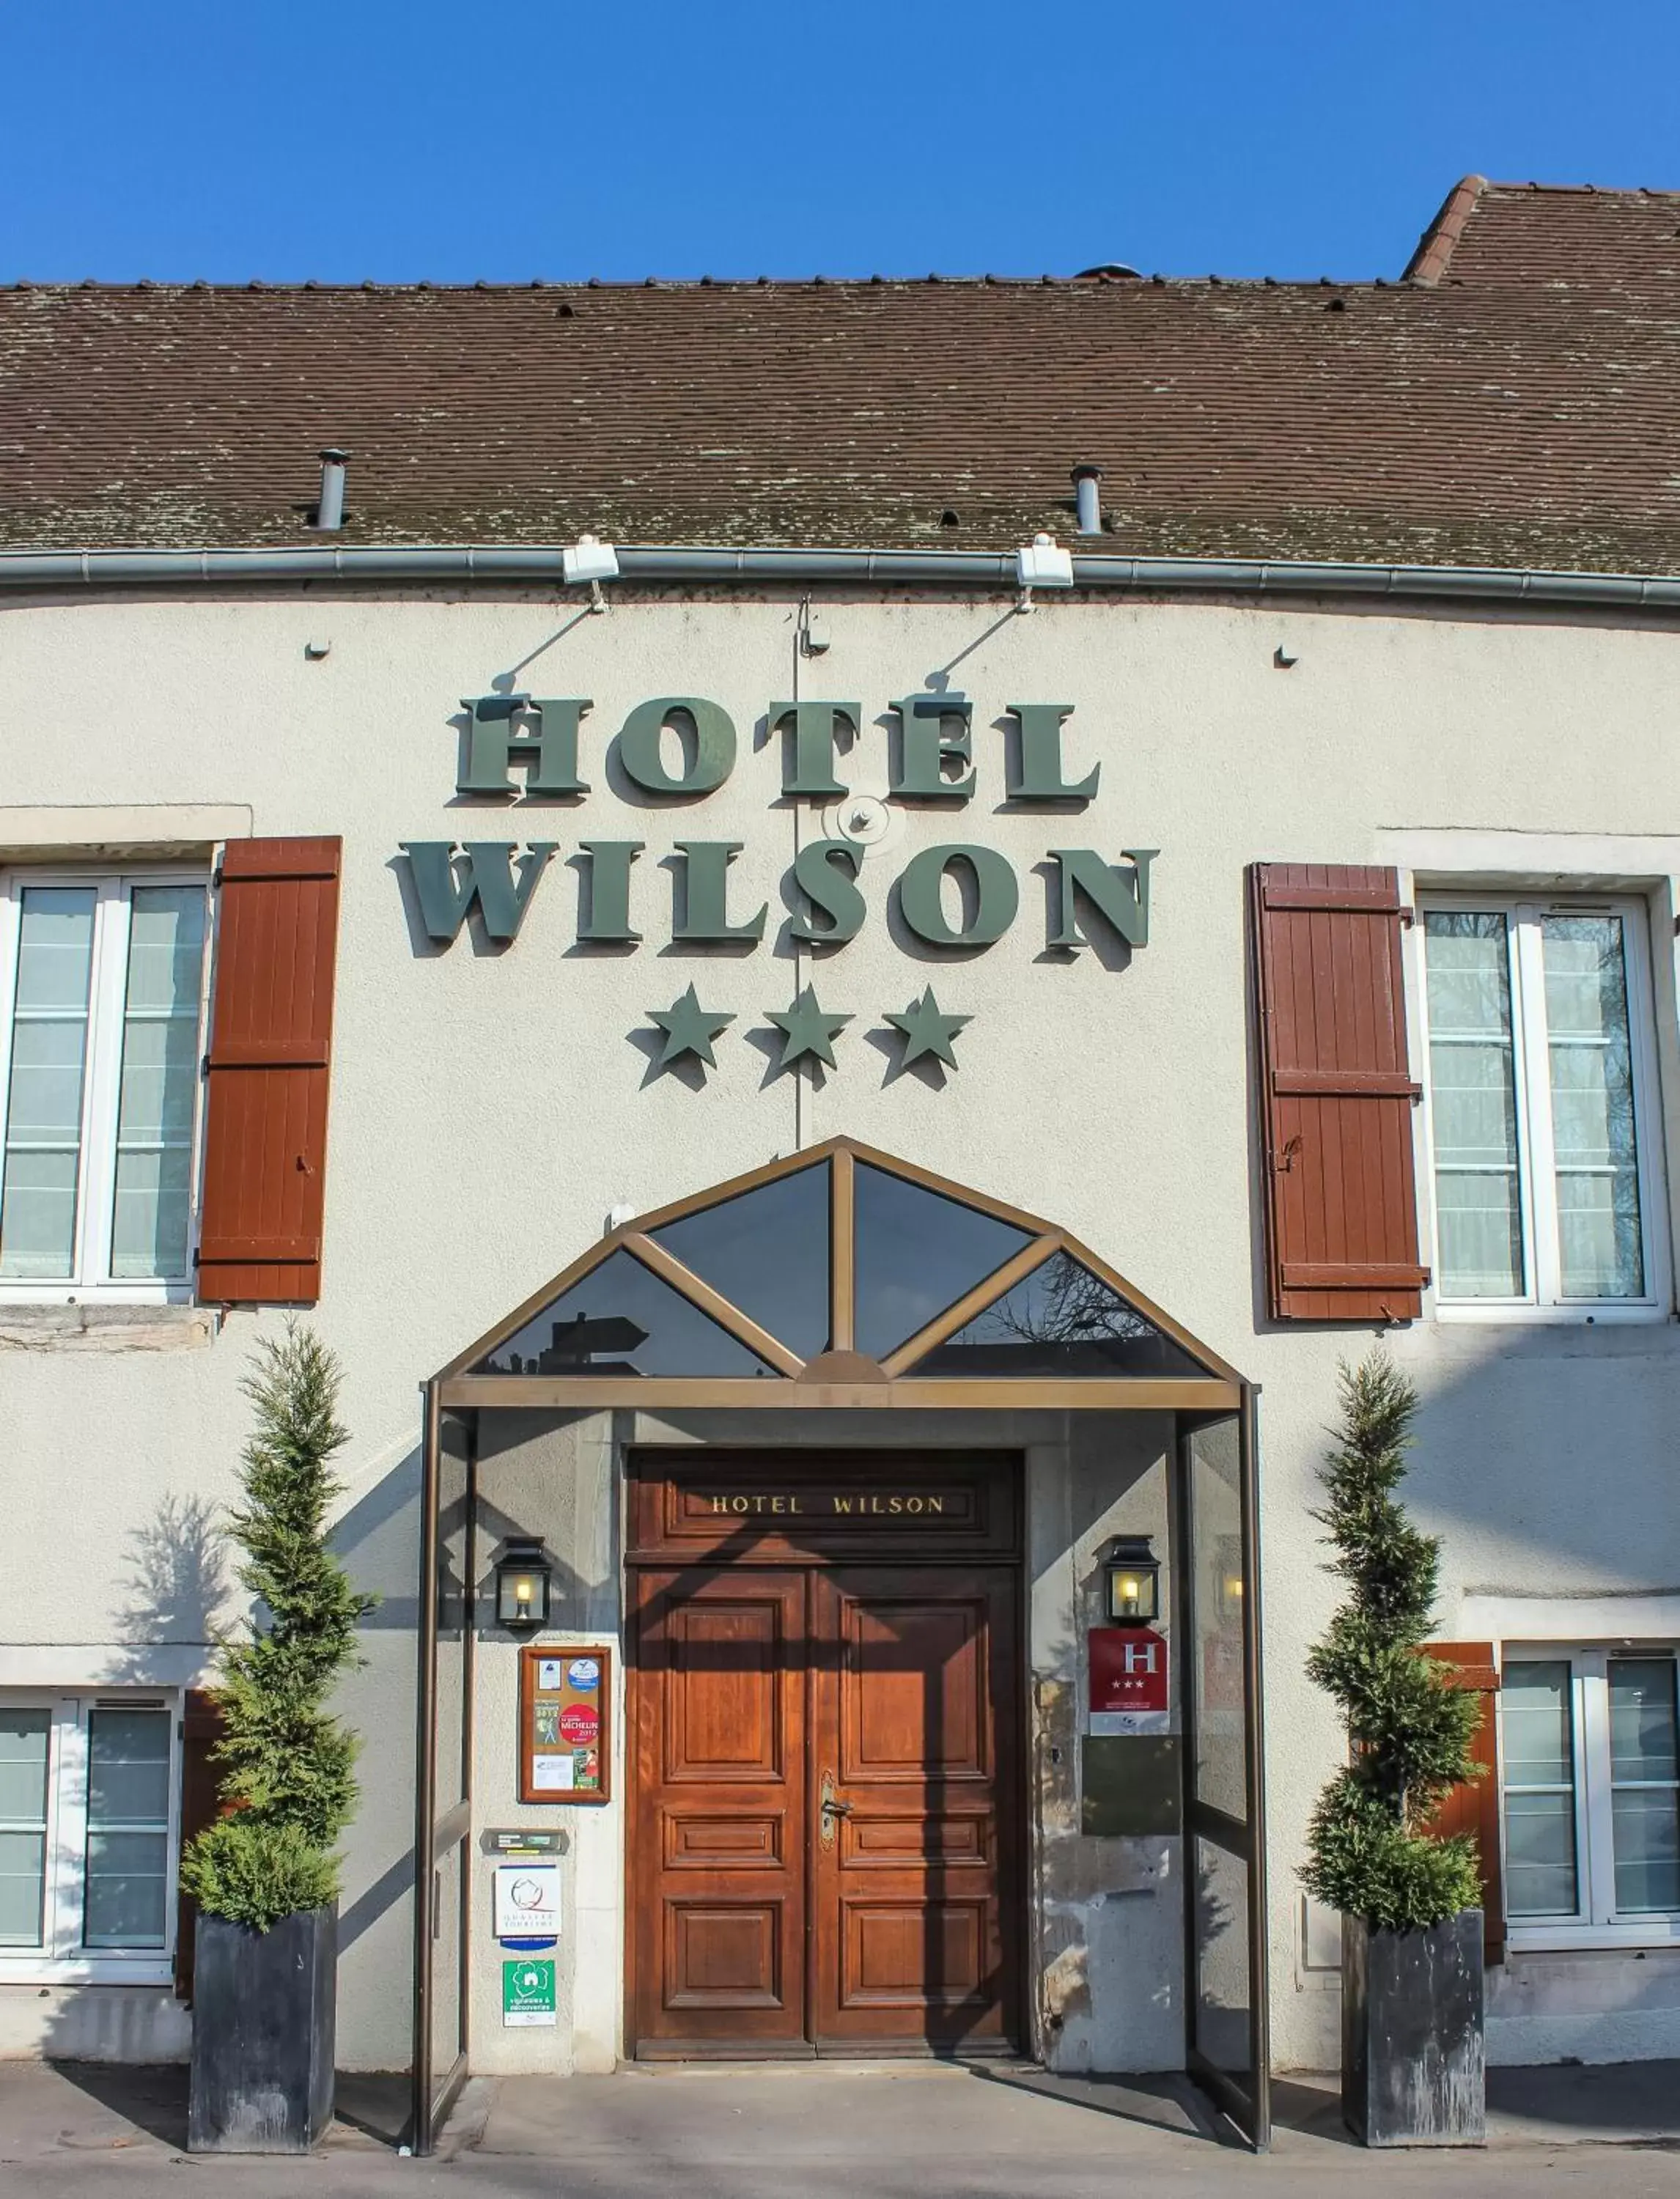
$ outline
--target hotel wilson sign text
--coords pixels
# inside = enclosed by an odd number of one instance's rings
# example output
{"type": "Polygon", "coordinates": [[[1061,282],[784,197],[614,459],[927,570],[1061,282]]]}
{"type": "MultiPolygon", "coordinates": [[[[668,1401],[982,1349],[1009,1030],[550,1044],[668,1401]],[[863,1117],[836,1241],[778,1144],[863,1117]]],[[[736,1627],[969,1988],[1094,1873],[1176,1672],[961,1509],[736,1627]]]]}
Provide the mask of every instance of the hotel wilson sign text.
{"type": "MultiPolygon", "coordinates": [[[[835,774],[837,744],[863,742],[875,729],[856,701],[771,701],[767,731],[783,744],[782,795],[829,808],[837,833],[800,847],[787,878],[793,942],[837,946],[855,937],[872,914],[862,882],[864,852],[896,806],[961,812],[992,767],[976,756],[973,703],[964,695],[945,691],[908,696],[889,705],[887,801],[852,794],[835,774]]],[[[458,794],[575,805],[586,800],[585,699],[497,695],[465,699],[458,794]]],[[[403,842],[419,919],[433,941],[452,942],[475,911],[492,942],[513,941],[561,843],[547,839],[474,840],[403,842]]],[[[636,705],[600,755],[607,783],[647,808],[697,802],[724,785],[738,761],[738,727],[720,704],[700,697],[662,697],[636,705]]],[[[955,837],[910,853],[888,884],[906,930],[930,948],[984,948],[1000,940],[1018,915],[1021,885],[1012,863],[993,847],[955,837]]],[[[1086,944],[1094,918],[1135,949],[1147,944],[1152,849],[1121,849],[1117,863],[1090,847],[1047,847],[1047,947],[1072,951],[1086,944]]],[[[1070,704],[1012,702],[1006,705],[995,767],[1011,808],[1077,814],[1096,794],[1102,766],[1080,770],[1065,752],[1070,704]]],[[[673,841],[670,939],[685,944],[755,942],[764,937],[769,909],[737,902],[730,872],[742,842],[685,836],[673,841]]],[[[580,838],[570,860],[581,873],[578,940],[621,947],[640,942],[655,890],[642,839],[580,838]]]]}

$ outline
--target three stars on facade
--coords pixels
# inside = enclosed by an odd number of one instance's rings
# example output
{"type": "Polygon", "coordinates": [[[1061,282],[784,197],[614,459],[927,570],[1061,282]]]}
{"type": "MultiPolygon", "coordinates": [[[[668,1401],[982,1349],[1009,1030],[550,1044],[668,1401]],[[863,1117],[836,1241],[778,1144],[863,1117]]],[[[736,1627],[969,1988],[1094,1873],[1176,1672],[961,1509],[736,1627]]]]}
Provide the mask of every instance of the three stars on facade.
{"type": "MultiPolygon", "coordinates": [[[[807,1058],[832,1070],[837,1066],[833,1041],[855,1018],[850,1012],[833,1012],[823,1009],[811,984],[802,987],[786,1012],[766,1011],[766,1020],[781,1033],[781,1051],[776,1067],[785,1071],[807,1058]]],[[[687,1055],[710,1069],[716,1066],[714,1041],[736,1018],[735,1012],[706,1009],[700,1002],[692,983],[668,1010],[649,1010],[649,1019],[664,1035],[655,1068],[661,1071],[687,1055]]],[[[907,1068],[928,1055],[951,1070],[958,1067],[953,1041],[972,1018],[942,1012],[930,985],[901,1013],[887,1013],[883,1019],[902,1035],[905,1042],[899,1067],[907,1068]]]]}

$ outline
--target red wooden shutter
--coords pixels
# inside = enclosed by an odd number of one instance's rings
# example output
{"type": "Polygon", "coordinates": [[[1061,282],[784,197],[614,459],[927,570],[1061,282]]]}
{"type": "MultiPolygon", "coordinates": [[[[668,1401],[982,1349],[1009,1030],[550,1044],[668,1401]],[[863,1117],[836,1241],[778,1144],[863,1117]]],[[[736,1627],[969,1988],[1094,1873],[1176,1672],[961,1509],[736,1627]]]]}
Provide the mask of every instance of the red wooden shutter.
{"type": "Polygon", "coordinates": [[[219,1303],[314,1303],[319,1297],[329,1070],[341,843],[336,838],[248,840],[227,844],[220,874],[208,1082],[203,1200],[198,1263],[199,1298],[219,1303]]]}
{"type": "Polygon", "coordinates": [[[1496,1695],[1501,1683],[1492,1643],[1436,1642],[1426,1645],[1426,1654],[1456,1667],[1459,1687],[1479,1693],[1483,1713],[1472,1747],[1475,1760],[1485,1768],[1484,1777],[1454,1788],[1444,1799],[1429,1829],[1443,1837],[1467,1833],[1476,1837],[1479,1854],[1485,1924],[1485,1957],[1489,1964],[1503,1962],[1506,1931],[1503,1909],[1501,1850],[1501,1808],[1496,1695]]]}
{"type": "MultiPolygon", "coordinates": [[[[180,1837],[183,1848],[219,1815],[219,1770],[209,1753],[223,1730],[220,1713],[208,1693],[189,1689],[184,1706],[180,1837]]],[[[195,1938],[196,1904],[184,1893],[178,1894],[178,1921],[174,1965],[176,1997],[190,2001],[195,1938]]]]}
{"type": "Polygon", "coordinates": [[[1408,1074],[1397,872],[1374,866],[1269,864],[1252,866],[1251,903],[1257,993],[1269,1311],[1275,1320],[1415,1319],[1428,1272],[1420,1265],[1411,1110],[1420,1091],[1408,1074]]]}

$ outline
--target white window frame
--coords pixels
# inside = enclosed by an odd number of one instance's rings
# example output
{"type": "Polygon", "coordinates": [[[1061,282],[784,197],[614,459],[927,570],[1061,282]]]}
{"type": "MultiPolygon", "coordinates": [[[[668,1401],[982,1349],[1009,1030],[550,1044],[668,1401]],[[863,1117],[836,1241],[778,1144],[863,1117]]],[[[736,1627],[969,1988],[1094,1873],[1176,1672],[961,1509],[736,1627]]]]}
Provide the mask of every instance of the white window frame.
{"type": "Polygon", "coordinates": [[[179,1689],[91,1689],[73,1694],[8,1687],[0,1694],[7,1707],[44,1709],[50,1713],[46,1852],[42,1945],[38,1948],[0,1948],[0,1984],[124,1984],[172,1985],[178,1904],[166,1893],[164,1946],[160,1949],[89,1949],[84,1946],[90,1713],[102,1708],[156,1708],[166,1713],[169,1739],[168,1825],[166,1848],[166,1887],[173,1887],[178,1869],[184,1709],[179,1689]]]}
{"type": "Polygon", "coordinates": [[[1414,1013],[1424,1096],[1417,1138],[1432,1255],[1429,1309],[1439,1321],[1549,1324],[1644,1323],[1667,1319],[1672,1301],[1648,907],[1639,896],[1590,892],[1550,895],[1531,890],[1455,889],[1415,894],[1414,1013]],[[1644,1291],[1635,1298],[1594,1299],[1562,1297],[1550,1111],[1550,1069],[1544,1024],[1527,1012],[1529,1002],[1543,990],[1540,918],[1584,915],[1617,915],[1623,927],[1644,1291]],[[1529,1289],[1522,1297],[1450,1298],[1441,1288],[1425,918],[1432,911],[1498,913],[1507,919],[1510,954],[1512,1039],[1523,1258],[1529,1289]]]}
{"type": "MultiPolygon", "coordinates": [[[[1625,1658],[1677,1657],[1674,1642],[1617,1642],[1607,1647],[1565,1642],[1504,1642],[1501,1653],[1502,1672],[1517,1662],[1555,1661],[1570,1665],[1574,1761],[1576,1861],[1578,1905],[1572,1916],[1507,1917],[1507,1946],[1513,1952],[1566,1951],[1571,1949],[1657,1948],[1680,1945],[1680,1911],[1618,1914],[1615,1904],[1613,1794],[1607,1667],[1611,1661],[1625,1658]]],[[[1500,1693],[1500,1826],[1502,1854],[1505,1836],[1503,1695],[1500,1693]]]]}
{"type": "Polygon", "coordinates": [[[96,896],[89,1003],[88,1050],[84,1072],[80,1156],[73,1270],[70,1278],[0,1278],[0,1304],[67,1304],[92,1301],[125,1304],[190,1303],[195,1298],[205,1099],[204,1054],[213,946],[209,873],[202,867],[108,869],[41,866],[0,871],[0,1140],[7,1120],[22,894],[39,888],[93,888],[96,896]],[[135,887],[198,886],[206,895],[206,947],[201,965],[196,1045],[200,1067],[195,1087],[186,1273],[172,1278],[119,1279],[109,1274],[116,1174],[116,1144],[128,959],[131,896],[135,887]]]}

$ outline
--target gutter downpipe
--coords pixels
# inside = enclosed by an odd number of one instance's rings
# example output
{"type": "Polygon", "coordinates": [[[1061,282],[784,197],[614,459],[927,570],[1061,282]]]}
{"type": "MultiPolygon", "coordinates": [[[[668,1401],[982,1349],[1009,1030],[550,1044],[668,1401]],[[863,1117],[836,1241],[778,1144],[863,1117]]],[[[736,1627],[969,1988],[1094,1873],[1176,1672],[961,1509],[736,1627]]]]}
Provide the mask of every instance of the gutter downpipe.
{"type": "MultiPolygon", "coordinates": [[[[108,588],[293,584],[564,584],[560,546],[356,545],[257,549],[0,551],[0,592],[85,586],[108,588]]],[[[1120,557],[1074,553],[1076,589],[1141,592],[1272,595],[1347,594],[1380,598],[1477,600],[1654,610],[1680,610],[1680,576],[1543,569],[1375,564],[1350,562],[1120,557]]],[[[620,547],[620,573],[624,580],[744,586],[827,582],[867,586],[978,586],[1012,595],[1018,590],[1014,553],[762,547],[735,548],[620,547]]]]}

